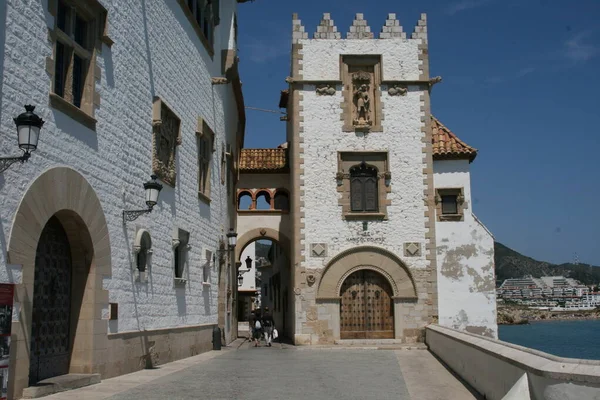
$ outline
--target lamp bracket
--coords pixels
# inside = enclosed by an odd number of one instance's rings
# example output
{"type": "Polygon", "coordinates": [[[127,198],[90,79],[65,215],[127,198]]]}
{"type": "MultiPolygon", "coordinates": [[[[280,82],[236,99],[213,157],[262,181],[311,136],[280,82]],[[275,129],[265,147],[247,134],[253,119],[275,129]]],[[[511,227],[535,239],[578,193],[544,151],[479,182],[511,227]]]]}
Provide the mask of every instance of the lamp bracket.
{"type": "Polygon", "coordinates": [[[140,216],[151,212],[153,208],[147,208],[149,209],[141,210],[124,210],[123,213],[123,219],[124,223],[133,221],[140,217],[140,216]]]}
{"type": "Polygon", "coordinates": [[[25,162],[30,158],[31,154],[27,152],[25,152],[22,156],[16,157],[0,157],[0,173],[4,172],[5,171],[12,165],[18,162],[24,163],[25,162]]]}

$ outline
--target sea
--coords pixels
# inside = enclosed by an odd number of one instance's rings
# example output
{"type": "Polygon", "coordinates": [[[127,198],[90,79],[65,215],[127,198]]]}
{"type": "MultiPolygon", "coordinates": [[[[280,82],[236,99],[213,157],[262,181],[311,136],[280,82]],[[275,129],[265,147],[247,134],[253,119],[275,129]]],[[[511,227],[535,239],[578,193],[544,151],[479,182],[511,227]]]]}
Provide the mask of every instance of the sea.
{"type": "Polygon", "coordinates": [[[572,320],[568,321],[549,321],[535,322],[524,325],[499,325],[499,340],[531,348],[562,357],[585,359],[600,360],[600,341],[598,337],[600,330],[600,320],[572,320]]]}

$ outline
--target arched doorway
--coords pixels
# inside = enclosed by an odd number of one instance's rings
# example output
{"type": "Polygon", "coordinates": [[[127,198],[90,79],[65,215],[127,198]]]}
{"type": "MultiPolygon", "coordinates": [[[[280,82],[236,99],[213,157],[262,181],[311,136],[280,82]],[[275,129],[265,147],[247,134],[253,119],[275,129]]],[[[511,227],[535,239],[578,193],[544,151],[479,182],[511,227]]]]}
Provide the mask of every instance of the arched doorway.
{"type": "Polygon", "coordinates": [[[354,272],[347,277],[341,286],[340,329],[341,339],[373,339],[394,338],[394,316],[393,293],[391,286],[385,277],[377,272],[369,269],[361,269],[354,272]]]}
{"type": "Polygon", "coordinates": [[[31,386],[44,379],[69,373],[71,345],[70,333],[71,315],[71,289],[72,265],[70,244],[66,233],[58,217],[52,216],[43,229],[37,247],[35,261],[34,289],[32,315],[32,323],[29,382],[31,386]]]}

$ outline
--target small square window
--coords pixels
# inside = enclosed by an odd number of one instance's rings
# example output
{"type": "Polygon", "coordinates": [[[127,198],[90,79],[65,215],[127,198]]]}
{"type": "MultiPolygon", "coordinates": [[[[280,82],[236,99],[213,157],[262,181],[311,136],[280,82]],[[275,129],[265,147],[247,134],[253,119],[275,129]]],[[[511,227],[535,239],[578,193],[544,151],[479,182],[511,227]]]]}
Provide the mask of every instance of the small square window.
{"type": "Polygon", "coordinates": [[[457,195],[443,195],[442,197],[441,195],[442,203],[442,214],[458,214],[458,212],[457,195]]]}

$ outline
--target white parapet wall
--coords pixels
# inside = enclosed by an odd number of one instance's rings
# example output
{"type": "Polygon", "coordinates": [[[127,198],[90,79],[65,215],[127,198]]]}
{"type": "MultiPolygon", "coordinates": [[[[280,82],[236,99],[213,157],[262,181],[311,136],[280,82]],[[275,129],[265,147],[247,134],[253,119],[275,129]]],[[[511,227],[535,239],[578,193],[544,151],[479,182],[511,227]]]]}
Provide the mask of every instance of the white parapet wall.
{"type": "Polygon", "coordinates": [[[447,366],[488,400],[512,399],[527,400],[558,399],[562,400],[579,399],[600,399],[600,361],[564,358],[555,356],[528,348],[436,325],[429,325],[426,330],[426,342],[430,351],[443,361],[447,366]]]}

